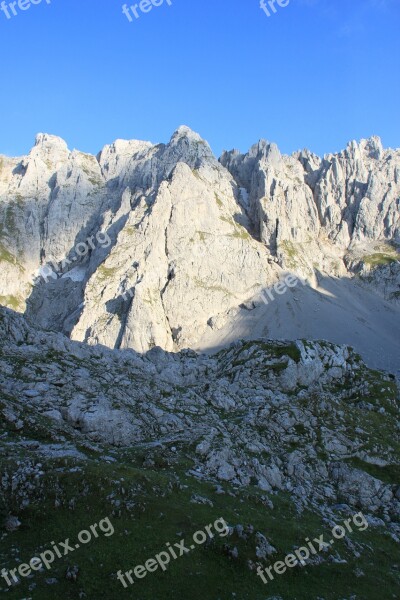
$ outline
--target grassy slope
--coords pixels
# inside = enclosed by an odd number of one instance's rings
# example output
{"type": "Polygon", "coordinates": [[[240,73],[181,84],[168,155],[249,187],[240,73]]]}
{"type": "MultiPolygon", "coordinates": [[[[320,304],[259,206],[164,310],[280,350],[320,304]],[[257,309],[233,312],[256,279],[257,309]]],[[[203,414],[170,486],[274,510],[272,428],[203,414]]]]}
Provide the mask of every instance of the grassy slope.
{"type": "MultiPolygon", "coordinates": [[[[263,600],[270,595],[280,594],[285,600],[338,599],[357,594],[357,599],[398,598],[398,571],[393,568],[399,549],[389,536],[372,528],[349,535],[352,540],[363,544],[362,556],[358,559],[348,552],[344,543],[339,541],[334,544],[341,557],[349,561],[345,564],[324,563],[318,566],[291,569],[266,586],[247,566],[247,560],[256,560],[254,536],[247,542],[236,537],[220,538],[210,547],[199,546],[190,554],[171,563],[166,573],[154,572],[125,591],[112,574],[120,570],[129,570],[164,549],[166,542],[174,543],[180,540],[179,531],[188,543],[193,534],[221,516],[230,524],[251,524],[265,535],[278,551],[270,562],[282,558],[307,537],[313,538],[328,530],[319,516],[310,512],[296,515],[290,499],[283,494],[273,496],[274,510],[265,505],[262,492],[255,488],[238,491],[225,486],[226,495],[217,494],[212,484],[201,482],[185,474],[191,462],[182,460],[168,466],[160,453],[159,459],[151,469],[140,467],[143,457],[131,451],[119,451],[118,463],[108,464],[93,457],[84,463],[76,459],[53,460],[46,476],[45,497],[40,497],[25,510],[17,513],[23,525],[17,532],[4,535],[1,541],[1,565],[8,569],[17,567],[16,556],[24,563],[48,547],[51,541],[75,540],[79,532],[109,515],[116,531],[112,537],[101,536],[67,557],[55,562],[52,570],[25,580],[5,597],[11,600],[26,598],[45,600],[78,598],[81,590],[91,599],[135,598],[139,600],[178,599],[221,600],[231,598],[263,600]],[[67,566],[79,565],[80,572],[77,583],[64,578],[67,566]],[[194,493],[210,498],[215,506],[194,504],[189,501],[194,493]],[[239,549],[239,558],[234,560],[223,552],[224,543],[239,549]],[[362,569],[366,576],[358,578],[353,574],[356,568],[362,569]],[[57,584],[49,585],[44,581],[52,577],[59,579],[57,584]],[[82,466],[82,472],[69,473],[69,468],[82,466]],[[56,509],[53,504],[56,496],[62,505],[56,509]],[[28,588],[32,582],[38,586],[30,593],[28,588]],[[69,507],[71,499],[75,499],[74,508],[69,507]]],[[[3,456],[1,462],[14,469],[8,458],[3,456]]],[[[338,514],[338,523],[346,518],[345,514],[338,514]]]]}
{"type": "MultiPolygon", "coordinates": [[[[247,566],[249,560],[256,561],[254,535],[247,541],[235,537],[219,538],[210,546],[199,546],[191,554],[171,562],[166,573],[154,572],[125,591],[115,577],[115,573],[132,569],[164,549],[167,542],[174,543],[183,538],[189,543],[193,534],[222,516],[230,525],[253,525],[256,531],[261,531],[279,552],[264,564],[268,566],[303,544],[306,537],[314,538],[324,533],[327,540],[330,532],[318,514],[309,510],[297,515],[288,494],[281,493],[270,496],[275,508],[270,509],[262,491],[254,486],[238,490],[224,483],[225,494],[217,494],[213,484],[200,481],[187,473],[192,466],[193,448],[176,443],[177,453],[167,448],[149,450],[88,447],[83,437],[63,424],[58,426],[43,417],[25,409],[23,430],[17,431],[9,423],[0,420],[0,473],[16,473],[17,461],[43,464],[44,475],[28,507],[23,510],[18,509],[13,492],[0,495],[0,522],[7,513],[17,515],[23,524],[18,531],[9,534],[0,529],[0,568],[11,569],[37,555],[49,547],[51,542],[75,541],[79,532],[109,515],[115,528],[114,536],[99,538],[53,564],[51,571],[36,574],[8,592],[0,579],[0,593],[11,600],[52,600],[81,598],[111,600],[125,597],[140,600],[228,600],[264,600],[280,595],[283,600],[349,600],[354,594],[357,600],[400,598],[399,557],[398,546],[383,529],[370,528],[348,535],[348,539],[362,545],[358,559],[349,551],[345,542],[337,541],[329,554],[338,554],[348,562],[339,564],[327,560],[322,565],[291,569],[266,586],[247,566]],[[66,442],[73,442],[87,458],[42,459],[36,450],[12,446],[13,442],[36,440],[45,445],[59,441],[62,435],[66,442]],[[66,568],[75,565],[80,569],[78,580],[74,582],[65,579],[66,568]],[[195,504],[190,501],[194,493],[212,500],[213,506],[195,504]],[[239,549],[238,559],[231,558],[223,548],[225,544],[239,549]],[[117,462],[109,463],[100,458],[105,455],[112,455],[117,462]],[[143,466],[150,453],[154,466],[143,466]],[[57,584],[49,585],[45,579],[57,578],[57,584]],[[356,577],[357,568],[363,572],[364,576],[356,577]]],[[[395,385],[382,379],[382,374],[369,371],[364,374],[373,389],[367,401],[385,407],[386,414],[354,410],[359,398],[342,400],[336,408],[342,412],[350,431],[359,426],[368,432],[368,442],[384,456],[385,449],[399,450],[390,422],[398,415],[395,385]]],[[[396,466],[380,467],[363,463],[357,465],[390,484],[399,480],[396,466]]],[[[338,524],[348,517],[346,513],[338,513],[338,524]]],[[[331,419],[329,413],[320,417],[331,419]]]]}

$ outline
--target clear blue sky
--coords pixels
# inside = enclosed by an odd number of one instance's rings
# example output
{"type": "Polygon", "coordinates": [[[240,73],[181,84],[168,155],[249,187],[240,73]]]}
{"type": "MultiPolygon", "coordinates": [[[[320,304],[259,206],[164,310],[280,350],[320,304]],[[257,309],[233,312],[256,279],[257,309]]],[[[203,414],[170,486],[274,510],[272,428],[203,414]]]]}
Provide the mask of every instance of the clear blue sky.
{"type": "Polygon", "coordinates": [[[8,19],[0,12],[1,83],[0,110],[0,153],[18,155],[28,152],[37,132],[53,133],[64,138],[70,147],[94,153],[117,138],[142,139],[165,143],[180,124],[187,124],[207,139],[218,156],[223,148],[238,148],[244,151],[261,137],[276,142],[284,153],[307,147],[319,154],[340,150],[350,140],[378,134],[386,146],[400,147],[399,103],[400,92],[400,0],[292,0],[269,18],[260,8],[258,0],[173,0],[130,22],[122,13],[122,0],[52,0],[50,5],[44,0],[36,5],[8,19]]]}

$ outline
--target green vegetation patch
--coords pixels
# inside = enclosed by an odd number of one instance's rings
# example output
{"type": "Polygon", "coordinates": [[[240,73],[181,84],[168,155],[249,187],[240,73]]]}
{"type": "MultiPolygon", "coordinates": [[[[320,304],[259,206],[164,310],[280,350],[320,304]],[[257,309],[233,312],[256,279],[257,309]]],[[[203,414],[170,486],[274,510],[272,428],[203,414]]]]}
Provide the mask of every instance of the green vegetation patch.
{"type": "Polygon", "coordinates": [[[17,264],[17,260],[15,256],[9,252],[5,247],[0,241],[0,262],[7,262],[11,264],[16,265],[17,264]]]}
{"type": "MultiPolygon", "coordinates": [[[[110,464],[92,456],[85,461],[71,458],[53,459],[46,462],[40,489],[46,491],[23,510],[12,510],[22,523],[19,530],[3,536],[0,554],[1,568],[12,569],[49,548],[51,541],[62,542],[68,537],[73,545],[79,533],[108,516],[114,528],[114,535],[107,537],[103,535],[53,563],[52,570],[36,573],[6,594],[10,600],[25,598],[45,600],[86,598],[90,600],[124,598],[179,600],[230,600],[235,597],[241,600],[262,600],[278,596],[285,600],[305,600],[349,598],[354,594],[365,600],[381,598],[383,588],[387,598],[396,597],[400,577],[396,568],[397,545],[384,531],[370,528],[364,531],[356,530],[348,536],[361,554],[357,559],[344,542],[338,540],[328,553],[320,553],[324,563],[290,569],[265,585],[249,567],[249,562],[257,562],[255,532],[260,531],[278,551],[263,563],[267,568],[303,544],[306,537],[314,538],[322,534],[329,540],[329,528],[315,512],[306,510],[298,514],[288,494],[282,492],[271,496],[272,506],[262,491],[252,486],[240,490],[228,484],[223,485],[224,494],[217,493],[214,485],[189,476],[190,461],[179,459],[172,467],[165,458],[167,448],[156,457],[151,468],[143,468],[144,451],[110,449],[117,462],[110,464]],[[217,536],[209,543],[198,546],[186,555],[171,561],[165,573],[159,569],[125,589],[116,578],[117,571],[125,572],[144,563],[171,544],[184,540],[189,546],[195,531],[201,531],[221,517],[232,527],[236,525],[251,526],[253,532],[242,538],[235,532],[226,538],[217,536]],[[78,566],[77,581],[66,579],[67,568],[78,566]],[[213,505],[192,503],[193,494],[207,498],[213,505]],[[338,554],[346,562],[335,563],[328,558],[338,554]],[[230,554],[235,547],[238,553],[235,559],[230,554]],[[355,571],[363,573],[356,578],[355,571]]],[[[1,461],[2,472],[12,473],[18,468],[16,462],[2,454],[1,461]]],[[[4,516],[14,499],[8,495],[0,499],[4,516]]],[[[347,518],[347,514],[338,514],[338,524],[347,518]]],[[[33,459],[27,449],[25,461],[33,459]]]]}
{"type": "Polygon", "coordinates": [[[295,269],[298,265],[299,259],[299,255],[294,243],[288,240],[280,242],[280,248],[285,255],[287,260],[288,267],[295,269]]]}
{"type": "Polygon", "coordinates": [[[97,274],[100,280],[102,281],[113,278],[117,271],[118,270],[114,267],[115,268],[110,268],[106,267],[104,264],[99,267],[98,272],[97,274]]]}
{"type": "Polygon", "coordinates": [[[220,198],[216,192],[214,192],[215,197],[218,207],[221,208],[223,207],[223,204],[220,198]]]}
{"type": "Polygon", "coordinates": [[[385,265],[390,264],[399,260],[397,256],[381,253],[377,253],[363,257],[363,262],[368,265],[373,267],[385,265]]]}
{"type": "Polygon", "coordinates": [[[25,303],[22,299],[12,295],[0,295],[0,305],[6,306],[6,307],[16,311],[17,312],[23,312],[25,309],[25,303]]]}

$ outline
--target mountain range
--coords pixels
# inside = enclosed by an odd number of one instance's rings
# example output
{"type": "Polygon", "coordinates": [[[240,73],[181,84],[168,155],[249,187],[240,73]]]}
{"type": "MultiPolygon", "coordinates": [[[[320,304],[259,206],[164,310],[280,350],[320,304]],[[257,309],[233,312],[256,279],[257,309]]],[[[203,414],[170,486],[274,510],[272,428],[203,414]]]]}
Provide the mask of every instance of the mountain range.
{"type": "Polygon", "coordinates": [[[245,155],[234,149],[216,158],[207,142],[185,125],[173,134],[168,144],[118,140],[95,155],[69,150],[62,138],[40,133],[27,157],[0,157],[0,567],[10,569],[43,551],[54,540],[73,536],[108,514],[116,533],[53,565],[51,574],[45,571],[0,586],[10,600],[80,598],[114,600],[124,593],[116,575],[154,555],[168,543],[189,537],[220,517],[230,526],[226,539],[208,539],[204,547],[134,586],[135,599],[278,600],[373,600],[399,597],[398,545],[400,541],[399,433],[400,325],[400,150],[384,149],[378,137],[349,143],[344,151],[319,157],[306,150],[283,156],[275,144],[260,140],[245,155]],[[367,527],[329,545],[265,587],[257,573],[322,531],[326,533],[355,512],[362,512],[367,527]]]}
{"type": "Polygon", "coordinates": [[[50,330],[62,332],[75,340],[144,352],[157,345],[170,352],[188,347],[207,351],[239,337],[320,338],[353,345],[371,365],[398,372],[399,341],[400,267],[398,250],[400,241],[400,150],[384,150],[378,137],[351,143],[341,153],[320,158],[306,150],[285,157],[275,145],[261,140],[244,155],[236,151],[224,152],[218,161],[205,140],[185,126],[178,128],[167,145],[118,140],[94,156],[70,150],[62,139],[40,133],[30,154],[21,158],[0,157],[0,258],[2,266],[0,297],[4,305],[25,313],[29,321],[50,330]],[[306,279],[306,289],[285,294],[267,308],[260,300],[260,293],[270,288],[288,272],[306,279]],[[89,237],[107,235],[108,245],[95,243],[81,256],[76,251],[89,237]],[[58,276],[40,277],[47,264],[58,276]]]}

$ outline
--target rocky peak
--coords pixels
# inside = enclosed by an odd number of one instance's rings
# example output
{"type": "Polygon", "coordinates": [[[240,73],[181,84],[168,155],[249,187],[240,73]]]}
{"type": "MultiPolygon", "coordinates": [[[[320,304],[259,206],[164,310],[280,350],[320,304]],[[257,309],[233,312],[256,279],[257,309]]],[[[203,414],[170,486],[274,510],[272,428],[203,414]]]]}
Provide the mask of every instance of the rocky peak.
{"type": "Polygon", "coordinates": [[[68,159],[69,150],[66,142],[60,137],[44,133],[39,133],[36,137],[34,146],[29,154],[30,159],[39,157],[44,161],[49,160],[49,159],[55,162],[68,159]]]}
{"type": "Polygon", "coordinates": [[[194,131],[189,127],[184,125],[180,125],[175,131],[171,137],[170,143],[172,144],[176,143],[180,139],[184,138],[191,142],[197,143],[200,142],[205,142],[198,133],[194,131]]]}
{"type": "Polygon", "coordinates": [[[205,162],[215,163],[216,160],[208,143],[197,133],[186,126],[180,126],[173,134],[165,150],[168,157],[174,160],[184,162],[193,168],[197,168],[205,162]]]}
{"type": "Polygon", "coordinates": [[[383,156],[384,152],[381,140],[379,136],[373,136],[369,138],[361,140],[359,146],[361,150],[367,157],[372,159],[379,160],[383,156]]]}

